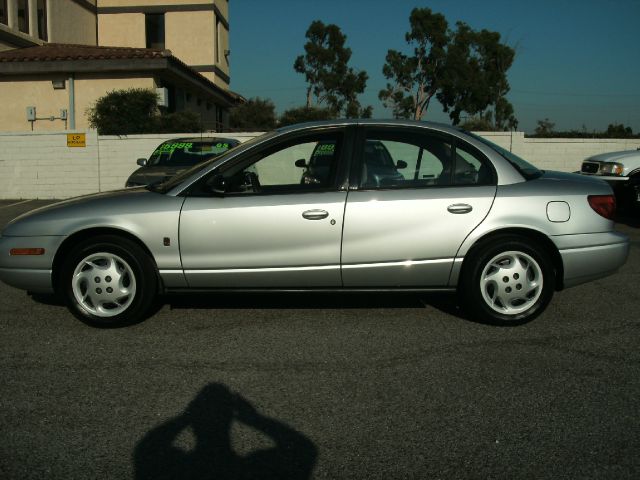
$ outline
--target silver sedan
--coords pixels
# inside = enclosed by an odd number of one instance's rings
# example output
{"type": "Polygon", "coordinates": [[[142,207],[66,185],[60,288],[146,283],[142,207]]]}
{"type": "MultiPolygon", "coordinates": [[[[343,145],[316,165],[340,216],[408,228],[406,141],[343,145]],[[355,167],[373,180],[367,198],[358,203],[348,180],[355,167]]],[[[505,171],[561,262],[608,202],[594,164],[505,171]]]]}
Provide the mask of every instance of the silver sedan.
{"type": "Polygon", "coordinates": [[[458,291],[461,305],[476,319],[501,324],[520,324],[533,319],[545,309],[555,291],[609,275],[625,263],[629,249],[629,238],[613,229],[615,201],[610,187],[601,180],[573,174],[540,171],[515,155],[475,135],[448,126],[410,121],[339,121],[297,125],[260,136],[163,183],[71,199],[29,213],[10,222],[0,237],[0,280],[31,292],[55,293],[64,298],[74,316],[94,326],[114,326],[139,321],[148,314],[158,294],[185,291],[458,291]]]}

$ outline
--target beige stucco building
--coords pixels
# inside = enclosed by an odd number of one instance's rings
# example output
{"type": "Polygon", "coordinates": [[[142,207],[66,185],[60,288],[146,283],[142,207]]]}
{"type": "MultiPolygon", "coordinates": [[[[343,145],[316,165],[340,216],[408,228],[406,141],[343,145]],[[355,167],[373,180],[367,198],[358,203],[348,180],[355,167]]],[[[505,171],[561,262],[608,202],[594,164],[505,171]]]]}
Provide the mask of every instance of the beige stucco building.
{"type": "Polygon", "coordinates": [[[200,115],[204,130],[222,131],[228,127],[228,109],[244,99],[230,90],[228,0],[41,0],[0,0],[0,101],[4,107],[0,112],[0,131],[83,129],[88,127],[86,111],[97,99],[112,90],[128,88],[155,88],[159,95],[159,105],[169,111],[192,110],[200,115]]]}

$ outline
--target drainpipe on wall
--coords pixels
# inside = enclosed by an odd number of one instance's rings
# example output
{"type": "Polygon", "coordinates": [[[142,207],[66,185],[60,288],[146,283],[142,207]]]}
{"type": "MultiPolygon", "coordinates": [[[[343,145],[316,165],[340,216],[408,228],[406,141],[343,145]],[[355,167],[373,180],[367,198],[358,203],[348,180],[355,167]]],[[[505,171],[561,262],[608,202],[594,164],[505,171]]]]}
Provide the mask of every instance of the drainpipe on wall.
{"type": "Polygon", "coordinates": [[[75,115],[75,98],[74,79],[74,75],[70,74],[68,82],[69,84],[69,130],[76,130],[75,115]]]}

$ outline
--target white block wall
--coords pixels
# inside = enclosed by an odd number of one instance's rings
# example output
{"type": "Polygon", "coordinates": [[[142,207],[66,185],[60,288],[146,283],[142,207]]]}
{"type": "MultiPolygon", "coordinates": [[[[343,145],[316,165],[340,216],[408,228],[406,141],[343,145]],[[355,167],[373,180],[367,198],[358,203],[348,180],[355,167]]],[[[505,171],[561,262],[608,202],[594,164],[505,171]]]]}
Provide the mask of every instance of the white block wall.
{"type": "Polygon", "coordinates": [[[640,149],[640,139],[570,139],[554,138],[550,139],[526,138],[523,132],[476,132],[480,135],[521,157],[543,170],[552,170],[570,172],[579,171],[583,160],[590,156],[607,152],[640,149]]]}
{"type": "MultiPolygon", "coordinates": [[[[136,159],[147,158],[160,143],[170,138],[187,137],[194,137],[194,134],[166,134],[115,136],[98,136],[96,130],[88,130],[86,134],[86,147],[67,147],[67,134],[73,132],[33,133],[20,133],[0,134],[0,199],[62,199],[92,193],[123,188],[128,177],[137,168],[136,159]]],[[[260,133],[235,133],[233,134],[209,134],[205,135],[239,139],[242,142],[254,137],[260,133]]]]}
{"type": "MultiPolygon", "coordinates": [[[[66,144],[66,134],[72,132],[32,133],[0,133],[0,199],[37,199],[66,198],[96,192],[123,188],[127,178],[137,168],[136,159],[147,158],[162,141],[170,138],[193,137],[193,134],[165,134],[118,136],[98,136],[95,130],[88,130],[86,134],[86,147],[69,148],[66,144]]],[[[583,159],[592,155],[605,152],[636,149],[640,147],[640,139],[526,139],[523,132],[478,132],[483,136],[522,157],[542,169],[572,172],[579,170],[583,159]]],[[[242,141],[255,137],[258,133],[207,134],[209,135],[236,138],[242,141]]]]}
{"type": "Polygon", "coordinates": [[[64,198],[96,192],[99,188],[98,161],[97,163],[98,135],[93,131],[86,134],[86,148],[67,148],[66,134],[50,133],[0,134],[0,198],[64,198]]]}

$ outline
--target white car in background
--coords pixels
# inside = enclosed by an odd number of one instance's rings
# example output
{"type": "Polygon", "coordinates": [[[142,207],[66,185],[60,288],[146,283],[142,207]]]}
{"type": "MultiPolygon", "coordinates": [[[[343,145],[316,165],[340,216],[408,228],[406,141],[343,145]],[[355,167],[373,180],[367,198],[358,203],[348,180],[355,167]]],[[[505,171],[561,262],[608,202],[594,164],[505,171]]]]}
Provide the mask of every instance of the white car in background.
{"type": "Polygon", "coordinates": [[[640,206],[640,148],[636,150],[619,151],[600,154],[592,156],[584,160],[582,164],[580,173],[584,175],[589,175],[598,176],[609,183],[615,192],[618,203],[623,207],[640,206]]]}

